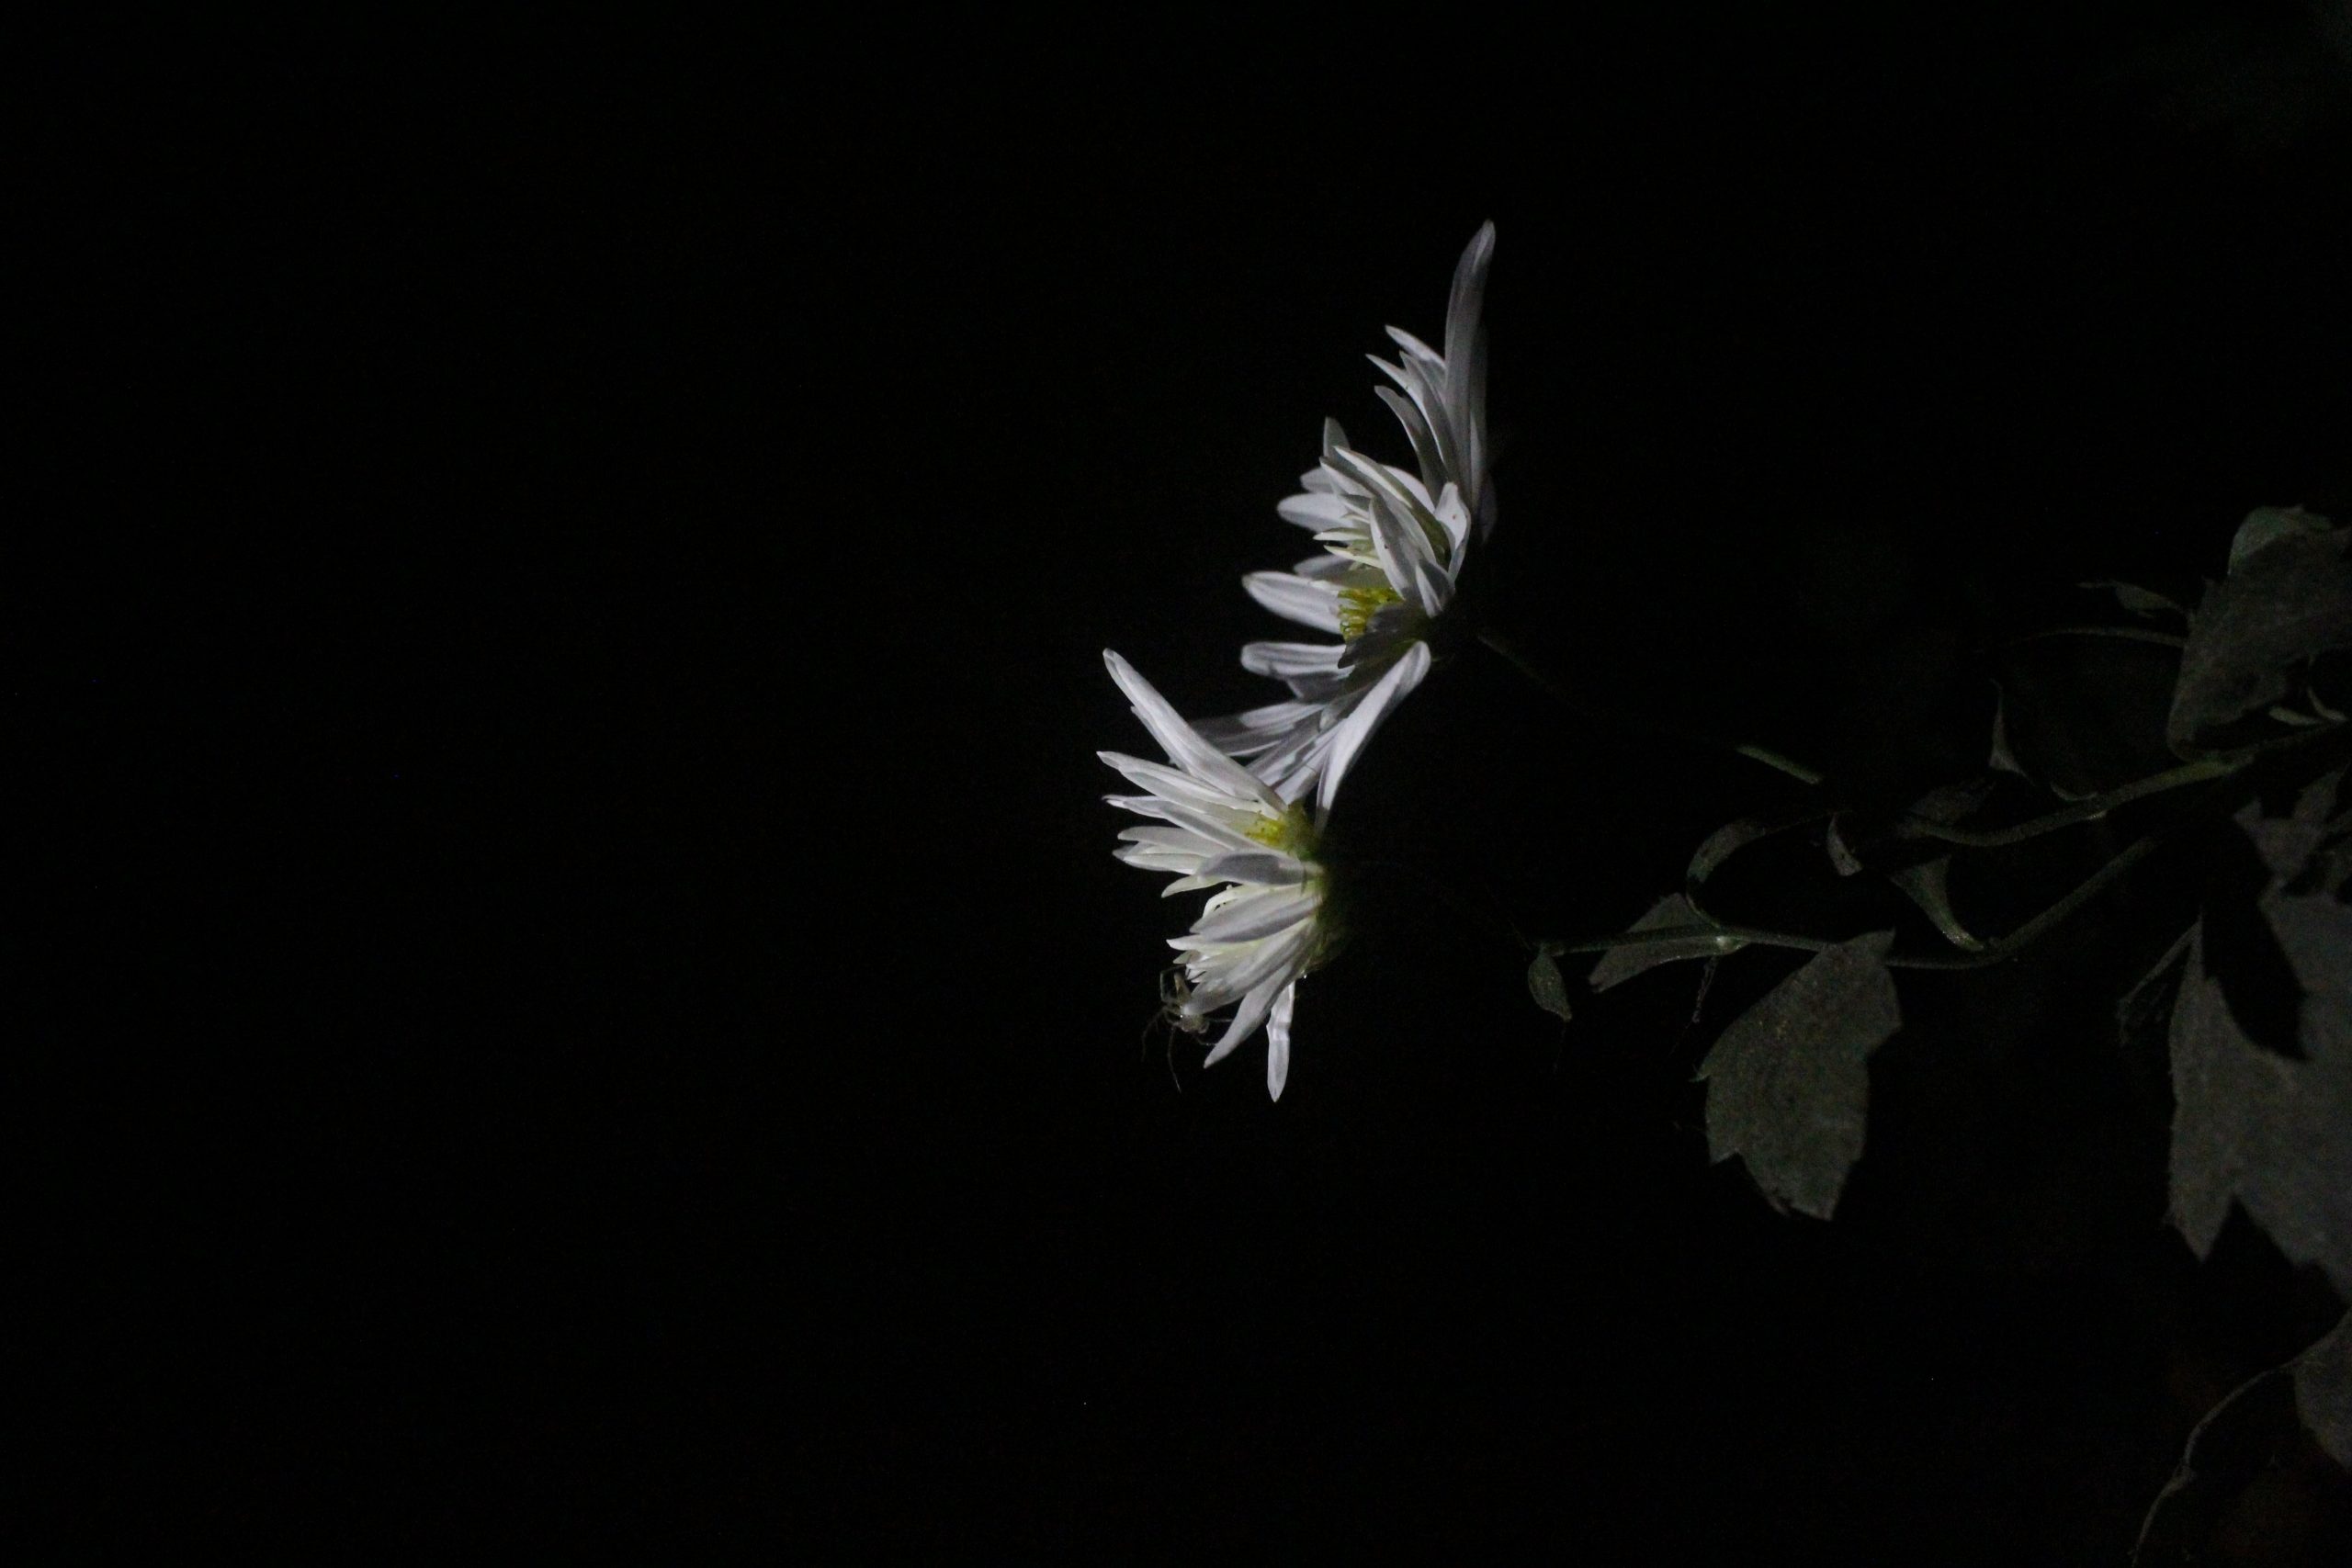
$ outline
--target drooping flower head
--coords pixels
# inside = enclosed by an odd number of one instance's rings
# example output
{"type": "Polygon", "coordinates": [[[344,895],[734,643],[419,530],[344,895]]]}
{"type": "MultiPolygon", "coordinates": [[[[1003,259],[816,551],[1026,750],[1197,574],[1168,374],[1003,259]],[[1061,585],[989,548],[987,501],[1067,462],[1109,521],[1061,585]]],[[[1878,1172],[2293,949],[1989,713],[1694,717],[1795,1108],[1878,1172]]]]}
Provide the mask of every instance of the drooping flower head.
{"type": "MultiPolygon", "coordinates": [[[[1452,604],[1471,542],[1491,528],[1495,513],[1485,426],[1486,347],[1480,314],[1495,235],[1490,222],[1475,236],[1458,262],[1449,302],[1442,355],[1398,327],[1388,331],[1400,352],[1396,361],[1373,361],[1396,385],[1375,389],[1403,426],[1417,460],[1418,474],[1354,451],[1337,422],[1325,421],[1321,462],[1276,510],[1285,520],[1312,531],[1323,551],[1286,571],[1254,571],[1243,579],[1250,595],[1278,615],[1340,639],[1335,643],[1260,641],[1243,648],[1243,667],[1288,684],[1291,699],[1204,724],[1202,733],[1286,793],[1319,784],[1325,806],[1336,785],[1329,776],[1340,736],[1355,712],[1427,637],[1452,604]]],[[[1427,671],[1424,657],[1409,683],[1427,671]]]]}
{"type": "MultiPolygon", "coordinates": [[[[1310,812],[1304,799],[1286,795],[1207,742],[1119,654],[1105,650],[1108,670],[1169,760],[1169,766],[1106,750],[1101,758],[1145,794],[1105,797],[1116,806],[1154,820],[1155,825],[1124,829],[1116,857],[1130,864],[1176,874],[1166,894],[1216,887],[1186,936],[1171,939],[1187,981],[1177,1005],[1185,1028],[1204,1032],[1212,1015],[1230,1007],[1236,1010],[1205,1059],[1213,1066],[1264,1027],[1268,1042],[1267,1082],[1271,1096],[1279,1099],[1287,1076],[1296,982],[1336,949],[1338,934],[1328,897],[1328,872],[1318,850],[1323,812],[1310,812]]],[[[1335,780],[1405,686],[1399,679],[1366,699],[1352,716],[1353,740],[1338,753],[1327,777],[1335,780]]],[[[1401,660],[1398,671],[1427,664],[1425,649],[1418,660],[1401,660]]]]}

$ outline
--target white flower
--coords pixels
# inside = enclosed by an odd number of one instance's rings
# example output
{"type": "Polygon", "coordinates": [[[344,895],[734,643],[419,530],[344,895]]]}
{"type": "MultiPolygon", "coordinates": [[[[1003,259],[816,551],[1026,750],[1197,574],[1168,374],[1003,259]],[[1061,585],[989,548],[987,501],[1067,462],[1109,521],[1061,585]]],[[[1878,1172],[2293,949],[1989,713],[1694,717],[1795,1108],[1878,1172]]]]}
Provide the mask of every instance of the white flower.
{"type": "MultiPolygon", "coordinates": [[[[1173,766],[1105,751],[1101,758],[1147,794],[1106,796],[1114,805],[1157,820],[1155,826],[1125,829],[1117,858],[1130,864],[1176,874],[1168,894],[1217,886],[1187,935],[1172,940],[1188,982],[1177,1004],[1182,1024],[1195,1033],[1205,1031],[1210,1016],[1231,1005],[1237,1010],[1206,1056],[1207,1066],[1221,1060],[1264,1026],[1268,1040],[1267,1081],[1270,1094],[1279,1100],[1287,1074],[1296,981],[1333,951],[1338,938],[1326,899],[1327,875],[1317,848],[1323,813],[1310,816],[1303,799],[1288,797],[1207,742],[1118,654],[1105,650],[1105,665],[1173,766]]],[[[1332,746],[1327,776],[1333,788],[1357,749],[1408,686],[1403,672],[1426,670],[1427,649],[1418,649],[1359,703],[1342,728],[1351,733],[1332,746]]]]}
{"type": "Polygon", "coordinates": [[[1375,389],[1404,426],[1420,471],[1416,475],[1352,450],[1338,423],[1326,420],[1322,461],[1277,511],[1285,520],[1312,531],[1325,550],[1287,572],[1259,571],[1243,578],[1250,595],[1278,615],[1340,638],[1339,644],[1254,641],[1241,652],[1245,669],[1285,682],[1292,699],[1204,724],[1201,732],[1288,795],[1319,781],[1325,807],[1337,786],[1332,769],[1340,735],[1356,711],[1405,663],[1409,649],[1424,651],[1405,690],[1427,672],[1426,637],[1452,603],[1472,537],[1491,529],[1494,510],[1485,430],[1485,341],[1480,317],[1495,230],[1489,222],[1476,234],[1456,265],[1441,355],[1401,328],[1387,329],[1401,351],[1397,362],[1373,360],[1396,385],[1375,389]]]}

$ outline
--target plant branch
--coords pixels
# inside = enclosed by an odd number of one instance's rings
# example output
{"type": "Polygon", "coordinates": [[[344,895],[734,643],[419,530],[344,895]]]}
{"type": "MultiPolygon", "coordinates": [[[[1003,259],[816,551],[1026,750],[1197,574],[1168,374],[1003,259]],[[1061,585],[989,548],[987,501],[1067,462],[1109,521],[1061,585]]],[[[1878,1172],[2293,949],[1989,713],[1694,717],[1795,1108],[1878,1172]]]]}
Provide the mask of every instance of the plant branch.
{"type": "MultiPolygon", "coordinates": [[[[1888,967],[1927,970],[1966,970],[2006,962],[2048,932],[2153,852],[2162,836],[2155,832],[2140,839],[2103,864],[2070,892],[2001,939],[1963,955],[1888,956],[1888,967]]],[[[1743,946],[1766,946],[1817,953],[1839,944],[1834,940],[1734,924],[1713,923],[1654,929],[1572,942],[1542,942],[1541,946],[1555,953],[1605,953],[1623,948],[1712,941],[1717,953],[1728,953],[1743,946]]]]}
{"type": "Polygon", "coordinates": [[[2266,755],[2310,743],[2337,729],[2333,725],[2268,739],[2230,752],[2215,753],[2132,782],[2048,814],[2006,829],[1975,829],[1938,822],[1914,813],[1899,818],[1899,829],[1905,837],[1930,839],[1972,848],[1993,848],[2017,843],[2095,818],[2132,801],[2189,784],[2229,776],[2266,755]]]}

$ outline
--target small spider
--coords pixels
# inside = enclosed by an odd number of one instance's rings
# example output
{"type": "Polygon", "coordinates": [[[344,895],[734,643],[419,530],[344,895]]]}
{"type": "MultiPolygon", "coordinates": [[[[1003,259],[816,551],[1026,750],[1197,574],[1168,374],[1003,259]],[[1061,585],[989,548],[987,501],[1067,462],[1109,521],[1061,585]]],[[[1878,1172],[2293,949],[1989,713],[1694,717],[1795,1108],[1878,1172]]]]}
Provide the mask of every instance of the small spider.
{"type": "Polygon", "coordinates": [[[1197,1036],[1206,1031],[1207,1020],[1186,1013],[1193,991],[1182,964],[1171,964],[1161,972],[1159,982],[1159,1007],[1144,1027],[1142,1041],[1145,1051],[1155,1030],[1163,1032],[1170,1078],[1181,1093],[1182,1086],[1173,1065],[1173,1041],[1177,1032],[1197,1036]]]}

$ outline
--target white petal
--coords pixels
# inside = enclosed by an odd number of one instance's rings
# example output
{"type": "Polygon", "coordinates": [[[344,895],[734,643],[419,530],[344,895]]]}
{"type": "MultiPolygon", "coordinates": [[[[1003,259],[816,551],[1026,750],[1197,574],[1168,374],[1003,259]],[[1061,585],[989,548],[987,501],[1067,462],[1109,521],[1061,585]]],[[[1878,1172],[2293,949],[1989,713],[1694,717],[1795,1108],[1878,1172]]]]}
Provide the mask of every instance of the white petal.
{"type": "Polygon", "coordinates": [[[1447,371],[1447,401],[1455,411],[1468,410],[1486,285],[1496,238],[1495,225],[1490,220],[1485,223],[1466,246],[1457,265],[1449,299],[1444,339],[1447,371]]]}
{"type": "Polygon", "coordinates": [[[1193,1010],[1202,1015],[1212,1012],[1272,979],[1278,984],[1296,977],[1295,971],[1311,946],[1316,928],[1312,922],[1304,922],[1287,931],[1256,943],[1237,944],[1233,951],[1238,960],[1210,976],[1193,994],[1193,1010]]]}
{"type": "Polygon", "coordinates": [[[1228,852],[1208,860],[1199,867],[1197,874],[1226,881],[1272,886],[1291,886],[1304,883],[1307,874],[1306,865],[1295,857],[1264,850],[1228,852]]]}
{"type": "Polygon", "coordinates": [[[1314,530],[1342,525],[1349,520],[1349,505],[1342,497],[1330,493],[1306,492],[1287,497],[1277,505],[1278,515],[1294,525],[1314,530]]]}
{"type": "MultiPolygon", "coordinates": [[[[1256,756],[1281,743],[1302,723],[1310,723],[1323,711],[1319,704],[1288,700],[1198,724],[1195,728],[1204,739],[1235,757],[1256,756]]],[[[1252,772],[1268,784],[1264,768],[1253,766],[1252,772]]]]}
{"type": "Polygon", "coordinates": [[[1430,382],[1432,386],[1442,385],[1445,362],[1443,356],[1414,334],[1401,328],[1391,326],[1386,329],[1387,334],[1402,352],[1407,367],[1430,382]]]}
{"type": "Polygon", "coordinates": [[[1270,571],[1257,571],[1244,575],[1244,588],[1259,604],[1279,615],[1306,626],[1336,636],[1340,633],[1336,589],[1288,573],[1270,571]]]}
{"type": "Polygon", "coordinates": [[[1241,653],[1241,663],[1250,672],[1279,679],[1294,679],[1303,676],[1332,674],[1337,671],[1342,646],[1263,641],[1246,644],[1241,653]]]}
{"type": "Polygon", "coordinates": [[[1450,570],[1458,573],[1471,529],[1471,522],[1458,485],[1448,480],[1432,513],[1452,545],[1447,562],[1450,570]]]}
{"type": "Polygon", "coordinates": [[[1224,852],[1221,846],[1214,845],[1188,829],[1172,826],[1127,828],[1117,834],[1119,841],[1153,846],[1165,850],[1206,858],[1224,852]]]}
{"type": "Polygon", "coordinates": [[[1267,983],[1247,992],[1230,1024],[1204,1059],[1204,1066],[1216,1065],[1257,1030],[1267,1017],[1276,987],[1267,983]]]}
{"type": "Polygon", "coordinates": [[[1246,852],[1263,848],[1220,818],[1186,806],[1156,797],[1116,797],[1114,802],[1128,810],[1188,829],[1225,850],[1246,852]]]}
{"type": "Polygon", "coordinates": [[[1256,806],[1255,796],[1238,798],[1224,790],[1175,769],[1122,754],[1098,751],[1098,757],[1136,784],[1161,797],[1203,807],[1220,808],[1249,808],[1256,806]]]}
{"type": "Polygon", "coordinates": [[[1314,895],[1289,888],[1251,888],[1247,895],[1202,918],[1192,934],[1202,942],[1246,942],[1265,938],[1317,915],[1321,903],[1314,895]]]}
{"type": "MultiPolygon", "coordinates": [[[[1390,387],[1377,387],[1374,391],[1396,416],[1413,447],[1425,485],[1435,487],[1446,482],[1446,468],[1441,448],[1425,411],[1390,387]]],[[[1393,374],[1399,374],[1395,367],[1376,359],[1373,362],[1393,374]]]]}
{"type": "Polygon", "coordinates": [[[1489,221],[1472,238],[1457,266],[1447,314],[1445,399],[1457,448],[1455,476],[1463,486],[1465,506],[1483,529],[1492,526],[1493,512],[1486,474],[1485,410],[1487,370],[1487,341],[1481,320],[1487,276],[1495,243],[1494,225],[1489,221]]]}
{"type": "Polygon", "coordinates": [[[1431,656],[1426,642],[1417,642],[1391,667],[1362,704],[1332,733],[1328,755],[1322,766],[1317,800],[1318,819],[1329,812],[1344,776],[1363,747],[1391,710],[1421,682],[1429,671],[1431,656]]]}
{"type": "Polygon", "coordinates": [[[1193,874],[1199,863],[1199,857],[1176,854],[1158,848],[1129,846],[1114,852],[1114,858],[1128,865],[1157,874],[1182,876],[1193,874]]]}
{"type": "Polygon", "coordinates": [[[1267,1077],[1270,1099],[1279,1100],[1286,1080],[1290,1056],[1291,1031],[1297,983],[1294,981],[1283,988],[1273,1001],[1266,1027],[1268,1043],[1267,1077]]]}
{"type": "Polygon", "coordinates": [[[1184,771],[1227,789],[1238,797],[1256,797],[1279,813],[1283,803],[1249,773],[1200,738],[1147,681],[1115,652],[1106,649],[1104,655],[1107,668],[1145,724],[1170,756],[1184,771]]]}

